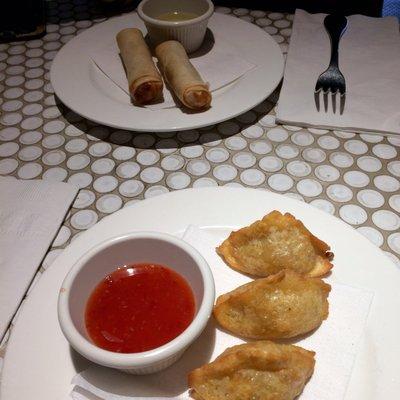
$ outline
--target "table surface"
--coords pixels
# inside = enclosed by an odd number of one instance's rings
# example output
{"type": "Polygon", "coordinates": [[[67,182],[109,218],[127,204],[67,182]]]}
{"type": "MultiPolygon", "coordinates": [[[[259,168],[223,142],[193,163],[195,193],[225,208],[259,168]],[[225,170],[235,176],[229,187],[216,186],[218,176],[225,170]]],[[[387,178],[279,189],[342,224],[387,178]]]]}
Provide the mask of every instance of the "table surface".
{"type": "MultiPolygon", "coordinates": [[[[304,201],[344,220],[382,249],[400,267],[400,160],[400,136],[390,137],[276,125],[275,120],[275,106],[279,91],[275,92],[265,101],[253,109],[227,122],[196,130],[166,133],[137,133],[101,126],[79,116],[61,104],[55,96],[49,80],[49,72],[52,61],[60,48],[77,34],[106,19],[100,15],[94,4],[85,0],[61,0],[48,2],[47,33],[42,39],[0,45],[0,175],[7,175],[22,179],[44,179],[69,182],[79,185],[81,189],[38,273],[33,284],[72,240],[105,216],[144,199],[171,191],[192,187],[217,186],[238,186],[262,188],[304,201]]],[[[286,55],[290,39],[293,16],[280,13],[220,7],[215,11],[234,16],[255,24],[270,34],[286,55]]],[[[12,330],[13,324],[0,345],[0,369],[9,334],[12,330]]]]}

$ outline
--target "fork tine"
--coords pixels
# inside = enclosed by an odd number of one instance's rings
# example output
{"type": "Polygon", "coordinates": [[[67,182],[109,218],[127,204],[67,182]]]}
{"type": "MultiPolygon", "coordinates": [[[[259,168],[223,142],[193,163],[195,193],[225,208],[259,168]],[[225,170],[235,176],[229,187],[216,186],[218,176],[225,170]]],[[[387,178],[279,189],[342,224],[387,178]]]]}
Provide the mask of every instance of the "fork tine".
{"type": "Polygon", "coordinates": [[[316,108],[319,113],[320,109],[320,91],[315,91],[314,93],[314,97],[316,108]]]}
{"type": "Polygon", "coordinates": [[[336,97],[337,91],[333,92],[331,94],[332,105],[332,109],[334,114],[336,113],[336,97]]]}
{"type": "Polygon", "coordinates": [[[341,116],[343,113],[345,104],[346,96],[344,92],[343,94],[341,94],[339,98],[340,98],[340,109],[339,111],[341,116]]]}
{"type": "Polygon", "coordinates": [[[329,90],[321,92],[323,93],[324,109],[326,113],[328,109],[328,96],[329,90]]]}

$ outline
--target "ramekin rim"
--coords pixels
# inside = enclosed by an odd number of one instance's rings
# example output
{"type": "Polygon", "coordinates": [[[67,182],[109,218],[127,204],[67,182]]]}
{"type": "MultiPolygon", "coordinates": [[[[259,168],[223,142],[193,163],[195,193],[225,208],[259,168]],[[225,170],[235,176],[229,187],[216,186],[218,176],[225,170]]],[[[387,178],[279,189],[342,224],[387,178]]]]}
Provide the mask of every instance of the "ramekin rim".
{"type": "Polygon", "coordinates": [[[151,17],[144,13],[143,6],[147,3],[153,0],[142,0],[139,4],[137,8],[137,12],[140,18],[146,23],[157,26],[164,27],[173,27],[177,28],[186,26],[195,25],[210,18],[214,11],[214,5],[211,0],[204,0],[208,5],[207,11],[198,17],[189,20],[181,21],[165,21],[161,20],[151,17]]]}
{"type": "Polygon", "coordinates": [[[215,298],[215,286],[213,277],[210,267],[202,255],[192,246],[186,242],[170,234],[150,231],[134,231],[107,239],[94,246],[75,262],[73,266],[64,279],[60,289],[58,300],[58,318],[61,329],[71,346],[88,359],[99,364],[115,368],[127,368],[144,367],[171,357],[189,346],[202,332],[210,318],[215,298]],[[203,298],[196,316],[186,330],[171,341],[155,349],[139,353],[116,353],[99,348],[87,339],[76,329],[69,312],[69,289],[83,265],[95,254],[115,242],[140,238],[161,239],[181,248],[192,257],[201,274],[204,289],[203,298]]]}

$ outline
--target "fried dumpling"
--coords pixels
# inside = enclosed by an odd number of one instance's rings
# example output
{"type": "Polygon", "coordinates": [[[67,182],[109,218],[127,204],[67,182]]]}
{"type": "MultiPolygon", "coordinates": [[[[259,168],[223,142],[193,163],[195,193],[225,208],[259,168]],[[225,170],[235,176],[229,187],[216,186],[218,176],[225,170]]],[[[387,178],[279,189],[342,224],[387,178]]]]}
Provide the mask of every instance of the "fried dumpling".
{"type": "Polygon", "coordinates": [[[217,251],[231,267],[245,273],[257,276],[266,276],[277,273],[283,269],[290,269],[312,277],[325,275],[333,266],[329,261],[333,256],[328,245],[311,234],[302,223],[289,213],[283,215],[277,211],[273,211],[249,226],[235,231],[218,247],[217,251]]]}
{"type": "Polygon", "coordinates": [[[274,275],[251,282],[241,286],[234,290],[219,297],[214,308],[214,316],[222,327],[233,333],[247,338],[264,339],[280,339],[294,337],[311,331],[319,326],[328,316],[329,305],[327,298],[331,289],[330,285],[317,278],[309,278],[290,270],[285,270],[274,275]]]}
{"type": "Polygon", "coordinates": [[[191,396],[197,400],[293,400],[302,392],[306,383],[313,373],[315,361],[314,357],[315,353],[297,346],[278,344],[268,341],[260,341],[239,345],[229,348],[212,362],[194,370],[189,375],[189,385],[192,389],[191,396]]]}

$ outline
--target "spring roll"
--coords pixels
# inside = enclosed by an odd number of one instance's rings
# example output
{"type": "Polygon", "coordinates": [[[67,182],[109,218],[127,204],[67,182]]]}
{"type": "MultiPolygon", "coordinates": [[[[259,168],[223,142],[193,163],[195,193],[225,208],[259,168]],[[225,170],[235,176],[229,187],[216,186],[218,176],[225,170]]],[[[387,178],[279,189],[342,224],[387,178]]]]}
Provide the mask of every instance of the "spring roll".
{"type": "Polygon", "coordinates": [[[181,102],[190,109],[199,110],[205,109],[209,107],[211,102],[212,97],[207,84],[202,79],[198,72],[190,62],[183,46],[177,41],[170,40],[162,43],[156,47],[155,51],[165,79],[181,102]]]}
{"type": "Polygon", "coordinates": [[[150,51],[146,43],[140,30],[135,28],[128,28],[121,31],[117,34],[116,38],[120,51],[121,56],[126,70],[129,86],[129,91],[135,103],[142,105],[150,103],[161,97],[163,86],[162,78],[154,64],[150,51]]]}

